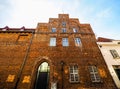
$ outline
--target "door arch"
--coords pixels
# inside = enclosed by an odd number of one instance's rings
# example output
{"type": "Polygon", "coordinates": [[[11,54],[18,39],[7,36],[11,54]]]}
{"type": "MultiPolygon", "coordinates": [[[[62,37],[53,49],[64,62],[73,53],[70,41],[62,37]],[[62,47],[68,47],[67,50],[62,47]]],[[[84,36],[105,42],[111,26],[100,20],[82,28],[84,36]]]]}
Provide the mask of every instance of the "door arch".
{"type": "Polygon", "coordinates": [[[35,89],[48,89],[48,87],[49,75],[50,69],[49,64],[46,62],[42,62],[38,68],[37,77],[36,78],[35,89]]]}

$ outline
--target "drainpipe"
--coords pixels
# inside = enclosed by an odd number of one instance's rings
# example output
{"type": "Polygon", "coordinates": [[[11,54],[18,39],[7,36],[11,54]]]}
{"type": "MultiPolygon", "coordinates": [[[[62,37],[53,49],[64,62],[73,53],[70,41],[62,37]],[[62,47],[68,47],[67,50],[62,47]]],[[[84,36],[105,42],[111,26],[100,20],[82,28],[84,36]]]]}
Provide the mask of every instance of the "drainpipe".
{"type": "Polygon", "coordinates": [[[30,42],[26,51],[26,52],[22,65],[21,63],[20,71],[19,71],[17,79],[15,85],[14,89],[17,89],[17,87],[21,77],[23,69],[27,60],[28,54],[29,53],[32,42],[34,35],[34,31],[32,31],[32,36],[30,40],[30,42]]]}

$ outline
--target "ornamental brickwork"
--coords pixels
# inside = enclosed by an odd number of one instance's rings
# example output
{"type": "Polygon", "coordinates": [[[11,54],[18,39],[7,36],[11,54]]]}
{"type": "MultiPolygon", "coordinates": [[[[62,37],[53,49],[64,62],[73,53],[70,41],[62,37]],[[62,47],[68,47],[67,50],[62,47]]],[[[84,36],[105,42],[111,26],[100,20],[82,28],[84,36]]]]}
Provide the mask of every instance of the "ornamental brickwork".
{"type": "MultiPolygon", "coordinates": [[[[69,14],[59,14],[58,18],[50,18],[48,23],[38,23],[37,28],[35,29],[30,29],[22,28],[22,30],[17,28],[0,28],[0,89],[38,89],[38,87],[47,86],[46,89],[117,89],[109,72],[104,60],[98,47],[96,43],[96,40],[95,35],[90,25],[91,24],[81,24],[77,18],[69,18],[69,14]],[[43,73],[42,69],[39,68],[41,68],[41,64],[46,62],[47,64],[48,62],[48,71],[43,73]],[[46,86],[42,80],[45,80],[45,78],[47,78],[46,82],[46,86]],[[41,79],[42,77],[41,76],[45,77],[44,79],[41,79]],[[61,29],[65,29],[64,31],[61,29]],[[45,75],[47,72],[47,76],[45,75]],[[53,38],[55,39],[50,39],[53,38]]],[[[45,88],[41,88],[39,89],[43,89],[45,88]]]]}

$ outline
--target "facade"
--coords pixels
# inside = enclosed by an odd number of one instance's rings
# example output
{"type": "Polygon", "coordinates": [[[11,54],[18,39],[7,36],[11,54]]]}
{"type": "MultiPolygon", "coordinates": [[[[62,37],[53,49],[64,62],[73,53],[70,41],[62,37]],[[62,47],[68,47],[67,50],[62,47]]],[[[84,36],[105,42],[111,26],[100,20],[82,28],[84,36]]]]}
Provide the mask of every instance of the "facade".
{"type": "Polygon", "coordinates": [[[102,40],[104,41],[99,40],[97,43],[100,49],[106,63],[110,72],[111,76],[112,76],[115,83],[118,88],[120,89],[120,40],[115,40],[107,41],[109,40],[106,41],[102,40]]]}
{"type": "Polygon", "coordinates": [[[69,14],[59,14],[58,18],[50,18],[48,23],[38,23],[37,28],[35,29],[27,29],[23,27],[23,28],[18,29],[6,27],[0,29],[0,89],[74,89],[117,89],[117,88],[108,70],[104,60],[96,42],[95,36],[90,25],[91,24],[81,24],[77,18],[69,18],[69,14]]]}

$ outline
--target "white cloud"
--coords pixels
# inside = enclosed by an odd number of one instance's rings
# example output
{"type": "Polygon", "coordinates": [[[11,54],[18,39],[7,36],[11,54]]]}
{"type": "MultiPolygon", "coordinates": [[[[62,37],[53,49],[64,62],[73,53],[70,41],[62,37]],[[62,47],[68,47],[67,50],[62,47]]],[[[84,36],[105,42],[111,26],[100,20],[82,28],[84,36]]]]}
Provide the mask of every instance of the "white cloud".
{"type": "Polygon", "coordinates": [[[57,10],[51,2],[47,2],[46,0],[41,1],[43,0],[12,0],[11,3],[14,9],[11,11],[11,14],[12,16],[6,24],[10,25],[11,26],[16,27],[16,26],[18,27],[24,25],[30,27],[36,27],[37,24],[40,20],[40,22],[43,21],[48,21],[50,15],[53,15],[54,16],[56,11],[57,12],[58,12],[58,8],[57,10]]]}
{"type": "Polygon", "coordinates": [[[76,9],[77,10],[79,3],[78,5],[79,0],[75,0],[74,2],[70,2],[62,0],[61,1],[51,0],[52,1],[48,0],[11,0],[11,5],[12,5],[14,9],[11,11],[11,15],[12,15],[6,23],[8,25],[12,27],[20,27],[24,25],[27,27],[33,27],[35,28],[38,22],[48,22],[49,18],[52,17],[57,17],[59,13],[66,13],[71,14],[75,13],[76,9]]]}
{"type": "MultiPolygon", "coordinates": [[[[81,24],[82,23],[90,23],[93,29],[96,34],[102,34],[102,32],[106,33],[103,35],[107,34],[106,32],[107,30],[105,29],[110,29],[112,32],[113,28],[111,26],[111,28],[107,25],[111,22],[109,22],[113,16],[113,7],[107,6],[104,8],[96,2],[98,4],[94,5],[93,4],[95,3],[88,3],[88,1],[82,0],[5,0],[10,2],[9,3],[11,8],[5,7],[3,7],[8,9],[7,12],[11,12],[7,14],[5,11],[4,14],[0,15],[0,16],[4,16],[2,19],[2,22],[10,27],[20,27],[24,26],[29,28],[31,27],[35,28],[36,27],[38,22],[48,22],[49,18],[57,18],[59,13],[65,13],[69,14],[71,18],[79,18],[81,24]],[[3,19],[4,19],[6,20],[3,21],[3,19]],[[95,6],[98,5],[100,6],[95,6]]],[[[4,8],[2,7],[0,3],[0,7],[4,8]]],[[[1,23],[0,21],[0,24],[2,27],[1,23]]],[[[3,10],[2,11],[3,13],[3,10]]]]}

